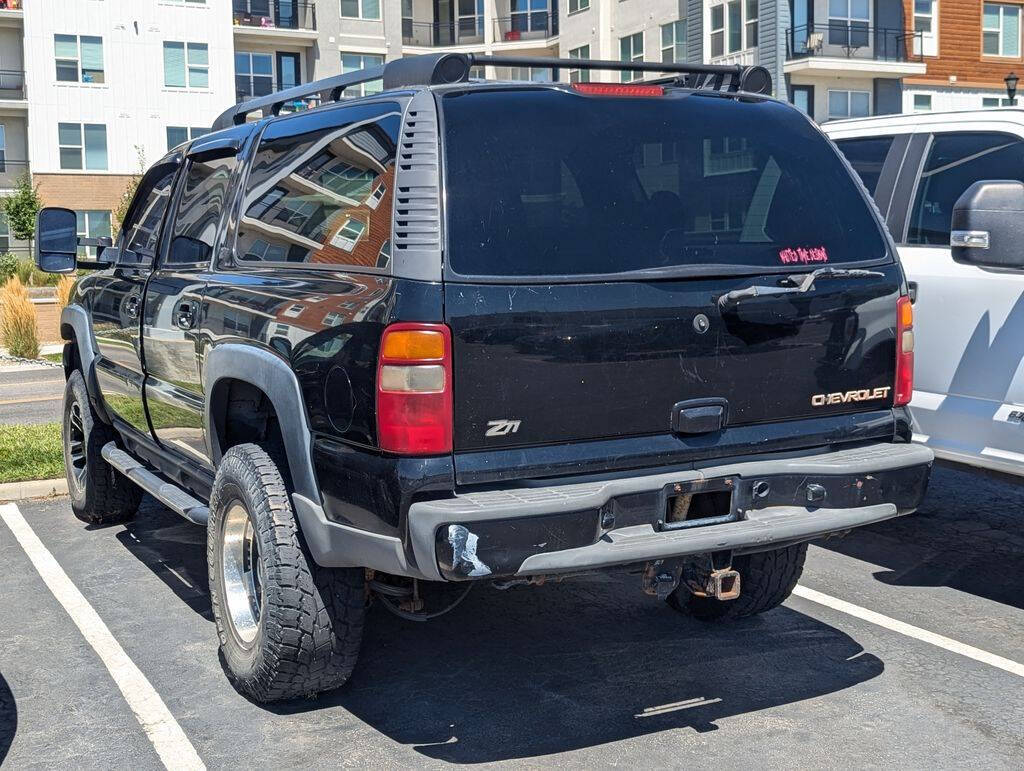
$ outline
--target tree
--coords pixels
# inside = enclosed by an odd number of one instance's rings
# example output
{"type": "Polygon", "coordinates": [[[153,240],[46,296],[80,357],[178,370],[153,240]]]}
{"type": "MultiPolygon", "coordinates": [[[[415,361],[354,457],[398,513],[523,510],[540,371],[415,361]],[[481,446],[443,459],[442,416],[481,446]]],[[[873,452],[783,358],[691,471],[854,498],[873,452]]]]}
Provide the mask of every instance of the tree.
{"type": "Polygon", "coordinates": [[[37,189],[33,185],[30,175],[26,172],[19,179],[13,193],[3,198],[0,202],[8,223],[10,234],[18,240],[31,242],[35,235],[36,217],[42,206],[37,189]]]}
{"type": "Polygon", "coordinates": [[[135,145],[138,163],[138,173],[130,178],[119,200],[117,207],[113,213],[112,222],[112,236],[116,239],[131,204],[139,187],[146,166],[144,152],[141,146],[135,145]]]}

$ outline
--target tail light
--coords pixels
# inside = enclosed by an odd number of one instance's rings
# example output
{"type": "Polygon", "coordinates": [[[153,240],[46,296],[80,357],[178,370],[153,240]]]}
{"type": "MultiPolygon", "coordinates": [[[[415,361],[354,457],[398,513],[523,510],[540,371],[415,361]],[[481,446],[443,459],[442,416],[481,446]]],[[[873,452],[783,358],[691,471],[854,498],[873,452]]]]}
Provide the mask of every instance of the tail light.
{"type": "Polygon", "coordinates": [[[444,454],[452,451],[453,419],[451,351],[450,329],[442,324],[396,323],[387,327],[382,336],[378,361],[376,405],[378,442],[381,449],[394,453],[414,455],[444,454]]]}
{"type": "Polygon", "coordinates": [[[913,390],[914,348],[913,315],[913,309],[909,296],[900,296],[897,302],[897,343],[894,401],[894,406],[904,406],[911,401],[913,390]]]}
{"type": "Polygon", "coordinates": [[[607,83],[575,83],[572,88],[582,94],[601,96],[642,97],[663,96],[665,92],[662,86],[647,84],[624,85],[607,83]]]}

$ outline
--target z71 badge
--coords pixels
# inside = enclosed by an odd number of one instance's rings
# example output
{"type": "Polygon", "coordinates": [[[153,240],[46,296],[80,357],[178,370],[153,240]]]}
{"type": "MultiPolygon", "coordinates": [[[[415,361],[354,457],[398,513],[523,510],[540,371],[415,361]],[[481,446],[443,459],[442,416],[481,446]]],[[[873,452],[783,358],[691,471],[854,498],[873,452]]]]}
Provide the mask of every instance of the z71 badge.
{"type": "Polygon", "coordinates": [[[509,434],[518,432],[521,422],[520,420],[512,420],[502,419],[500,420],[492,420],[487,423],[488,429],[485,434],[486,437],[492,437],[505,436],[509,434]]]}
{"type": "Polygon", "coordinates": [[[887,386],[870,389],[861,389],[823,394],[816,394],[811,397],[811,406],[818,407],[855,402],[867,401],[887,398],[892,388],[887,386]]]}

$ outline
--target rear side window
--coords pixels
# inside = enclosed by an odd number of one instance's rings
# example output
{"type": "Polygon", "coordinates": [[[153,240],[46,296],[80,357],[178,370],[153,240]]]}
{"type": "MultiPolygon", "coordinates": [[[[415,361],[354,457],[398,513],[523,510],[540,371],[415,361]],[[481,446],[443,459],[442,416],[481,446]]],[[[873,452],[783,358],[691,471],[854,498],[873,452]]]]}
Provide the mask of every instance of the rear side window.
{"type": "Polygon", "coordinates": [[[153,169],[144,176],[133,202],[131,215],[123,225],[122,229],[125,235],[124,248],[142,258],[154,258],[160,240],[160,226],[168,206],[172,185],[179,166],[168,164],[153,169]]]}
{"type": "Polygon", "coordinates": [[[552,89],[455,93],[444,98],[448,247],[450,269],[465,276],[604,274],[682,266],[776,267],[792,264],[853,263],[885,257],[886,243],[868,205],[831,144],[793,107],[773,102],[678,94],[652,98],[587,97],[552,89]]]}
{"type": "Polygon", "coordinates": [[[842,140],[835,142],[860,177],[869,193],[874,196],[884,163],[894,140],[893,136],[877,137],[842,140]]]}
{"type": "Polygon", "coordinates": [[[237,163],[235,156],[201,162],[191,162],[186,174],[173,224],[169,250],[164,264],[188,264],[209,263],[212,255],[218,228],[230,188],[230,181],[237,163]]]}
{"type": "Polygon", "coordinates": [[[975,182],[991,179],[1010,179],[1024,181],[1024,141],[1012,135],[990,132],[964,132],[936,134],[928,153],[911,212],[907,241],[912,244],[949,246],[952,210],[956,201],[963,192],[975,182]]]}
{"type": "Polygon", "coordinates": [[[284,120],[268,127],[262,138],[246,188],[236,250],[237,260],[249,262],[296,263],[335,265],[384,270],[390,267],[390,244],[396,149],[400,120],[399,105],[392,103],[359,106],[284,120]]]}

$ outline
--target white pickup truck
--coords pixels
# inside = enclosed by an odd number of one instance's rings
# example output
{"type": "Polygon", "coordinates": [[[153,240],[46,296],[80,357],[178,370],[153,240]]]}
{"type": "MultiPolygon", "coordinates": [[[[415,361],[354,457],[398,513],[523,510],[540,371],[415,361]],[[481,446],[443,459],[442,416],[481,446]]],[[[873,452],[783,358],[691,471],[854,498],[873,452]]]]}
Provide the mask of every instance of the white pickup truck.
{"type": "Polygon", "coordinates": [[[916,440],[931,447],[939,460],[1024,477],[1024,209],[1024,147],[1024,109],[1003,108],[951,113],[921,113],[831,122],[822,127],[852,164],[875,199],[896,243],[915,301],[915,380],[911,405],[916,440]]]}

